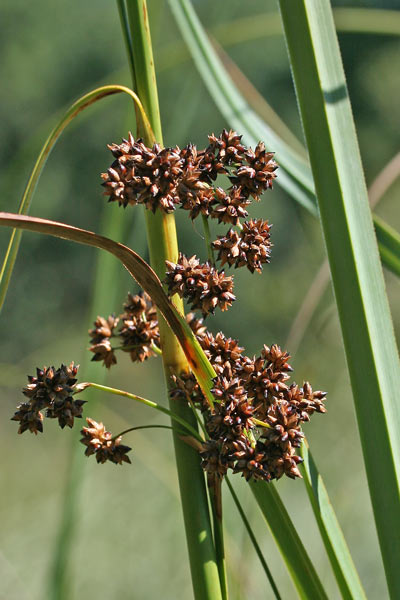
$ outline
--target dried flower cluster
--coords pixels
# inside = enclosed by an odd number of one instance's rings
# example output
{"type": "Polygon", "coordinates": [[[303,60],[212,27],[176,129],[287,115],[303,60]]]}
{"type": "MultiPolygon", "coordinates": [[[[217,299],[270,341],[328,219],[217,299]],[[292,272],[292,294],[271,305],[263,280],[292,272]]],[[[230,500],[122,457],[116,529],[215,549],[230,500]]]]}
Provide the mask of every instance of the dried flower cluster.
{"type": "Polygon", "coordinates": [[[260,219],[256,220],[245,221],[241,230],[239,233],[231,228],[225,236],[218,236],[218,238],[212,245],[218,252],[218,260],[221,261],[221,266],[227,263],[230,266],[238,267],[245,266],[253,273],[255,271],[261,273],[262,269],[262,265],[269,262],[271,245],[270,238],[270,231],[271,225],[266,221],[260,219]]]}
{"type": "Polygon", "coordinates": [[[260,142],[254,151],[243,144],[237,132],[224,130],[220,136],[210,135],[208,148],[198,151],[195,145],[190,144],[183,148],[161,148],[157,143],[150,149],[140,139],[135,140],[131,134],[120,144],[112,144],[108,146],[115,159],[108,171],[102,174],[103,185],[110,201],[116,201],[122,206],[142,204],[154,212],[158,209],[171,213],[178,206],[189,211],[192,220],[200,214],[214,217],[221,221],[237,225],[239,217],[247,217],[246,205],[250,202],[250,196],[258,200],[263,192],[272,186],[277,166],[273,158],[273,153],[266,152],[264,144],[260,142]],[[227,193],[221,188],[214,189],[212,185],[219,174],[227,174],[232,184],[227,193]]]}
{"type": "Polygon", "coordinates": [[[155,354],[155,350],[159,347],[159,330],[155,307],[148,294],[142,292],[136,295],[129,294],[124,307],[124,312],[118,317],[112,315],[105,319],[99,315],[94,323],[94,328],[89,330],[91,344],[90,351],[94,353],[92,361],[102,361],[108,369],[117,362],[115,351],[120,350],[129,354],[133,362],[142,362],[155,354]],[[111,346],[114,339],[115,345],[111,346]]]}
{"type": "MultiPolygon", "coordinates": [[[[110,201],[116,201],[122,206],[141,204],[154,212],[158,209],[169,212],[179,207],[189,212],[191,218],[195,219],[199,214],[232,225],[225,236],[219,236],[213,244],[223,265],[239,267],[246,265],[251,272],[261,272],[263,264],[268,263],[270,254],[270,225],[261,219],[240,222],[248,216],[247,208],[252,198],[259,200],[262,193],[272,186],[277,166],[271,153],[266,152],[264,144],[260,142],[254,150],[245,146],[237,132],[224,130],[219,136],[210,135],[208,148],[199,151],[192,143],[183,148],[161,148],[157,143],[151,148],[146,147],[141,140],[135,140],[131,134],[120,145],[112,143],[109,147],[115,159],[108,171],[102,174],[103,184],[110,201]],[[231,184],[227,190],[213,184],[220,174],[227,176],[231,184]],[[240,228],[238,233],[232,226],[240,228]]],[[[211,263],[200,264],[195,257],[180,256],[177,264],[167,263],[167,280],[170,294],[177,293],[189,300],[192,309],[201,309],[204,315],[212,313],[217,306],[226,311],[234,299],[232,292],[232,278],[226,277],[223,271],[218,272],[211,263]]],[[[108,362],[113,365],[114,356],[108,352],[108,362]]],[[[99,361],[108,348],[100,348],[99,361]]]]}
{"type": "Polygon", "coordinates": [[[265,480],[278,479],[284,474],[292,478],[301,476],[297,466],[302,459],[295,453],[303,438],[301,424],[307,421],[314,412],[325,412],[323,401],[326,394],[320,391],[313,391],[308,381],[301,388],[294,383],[288,386],[289,373],[292,369],[288,363],[290,357],[276,345],[270,347],[264,346],[260,356],[251,358],[243,355],[243,350],[235,340],[225,337],[221,332],[216,335],[206,332],[199,322],[191,317],[189,321],[196,336],[217,374],[213,391],[216,401],[212,412],[193,375],[184,373],[179,377],[173,376],[174,388],[171,393],[173,398],[186,398],[199,407],[203,412],[208,439],[204,442],[201,454],[203,468],[208,474],[223,477],[230,467],[234,473],[240,472],[246,479],[265,480]]]}
{"type": "Polygon", "coordinates": [[[178,294],[182,298],[186,298],[191,305],[191,309],[196,309],[201,310],[204,316],[214,312],[215,308],[218,307],[223,311],[227,310],[228,308],[236,298],[232,292],[233,288],[233,278],[225,275],[224,271],[218,271],[208,262],[202,263],[194,256],[188,258],[180,252],[177,264],[166,260],[167,270],[165,281],[170,295],[178,294]]]}
{"type": "Polygon", "coordinates": [[[83,436],[80,441],[86,446],[85,455],[90,456],[94,454],[98,463],[104,463],[108,460],[116,464],[132,463],[127,455],[131,448],[121,444],[121,436],[114,438],[110,432],[106,431],[103,423],[98,423],[91,418],[87,418],[88,427],[83,427],[81,433],[83,436]]]}
{"type": "MultiPolygon", "coordinates": [[[[188,402],[202,412],[206,435],[200,446],[201,461],[211,483],[222,479],[229,469],[249,479],[269,481],[286,475],[291,478],[301,477],[298,467],[301,459],[296,453],[303,439],[302,426],[314,412],[325,413],[325,392],[313,391],[308,381],[301,387],[289,382],[291,369],[289,362],[290,356],[277,345],[264,346],[259,356],[247,357],[237,341],[220,332],[215,335],[207,330],[201,318],[190,312],[186,319],[216,373],[213,383],[214,406],[210,407],[192,373],[172,374],[171,398],[188,402]]],[[[262,193],[272,186],[277,166],[271,153],[266,152],[264,144],[260,142],[254,150],[245,146],[236,132],[224,130],[220,136],[210,135],[207,149],[199,151],[192,143],[184,148],[161,148],[157,143],[151,149],[131,135],[119,145],[109,145],[115,159],[108,172],[102,174],[103,184],[110,201],[116,201],[123,206],[141,204],[150,210],[174,211],[178,206],[187,211],[193,220],[200,215],[229,224],[231,229],[212,243],[222,266],[247,267],[251,273],[260,272],[270,258],[270,224],[260,218],[241,222],[248,217],[247,208],[252,198],[259,200],[262,193]],[[214,185],[219,175],[226,175],[231,185],[227,190],[214,185]]],[[[92,360],[101,361],[108,368],[116,364],[116,350],[129,353],[132,361],[142,362],[149,357],[161,352],[159,327],[154,303],[144,291],[136,295],[129,294],[120,316],[98,317],[90,331],[92,360]]],[[[67,367],[37,369],[37,377],[29,377],[29,385],[22,391],[29,400],[19,406],[13,418],[19,422],[19,433],[42,431],[43,409],[49,418],[57,418],[61,427],[73,427],[74,417],[81,417],[83,401],[72,398],[89,384],[77,385],[76,375],[79,368],[72,363],[67,367]]],[[[227,310],[235,299],[233,292],[233,277],[227,276],[210,261],[203,263],[195,256],[179,255],[177,263],[167,261],[165,283],[171,296],[177,294],[188,301],[192,310],[199,310],[204,318],[216,309],[227,310]]],[[[121,444],[122,434],[113,437],[102,424],[88,418],[81,432],[86,456],[95,455],[97,462],[130,463],[127,453],[132,449],[121,444]]]]}
{"type": "Polygon", "coordinates": [[[72,362],[69,366],[63,365],[59,368],[49,367],[37,368],[37,376],[28,376],[29,384],[23,389],[23,393],[29,400],[19,405],[12,419],[20,423],[18,433],[20,434],[28,430],[36,434],[43,431],[43,415],[41,411],[46,410],[46,418],[57,418],[61,429],[67,425],[71,429],[74,423],[74,418],[82,416],[82,408],[85,401],[73,399],[73,395],[82,390],[77,385],[76,375],[79,367],[72,362]]]}

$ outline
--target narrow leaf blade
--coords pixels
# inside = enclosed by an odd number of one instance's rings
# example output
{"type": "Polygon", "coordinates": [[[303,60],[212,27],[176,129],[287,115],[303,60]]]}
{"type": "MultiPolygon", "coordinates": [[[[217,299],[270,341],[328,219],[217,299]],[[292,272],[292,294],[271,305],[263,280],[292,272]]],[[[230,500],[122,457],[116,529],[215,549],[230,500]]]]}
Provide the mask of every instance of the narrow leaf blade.
{"type": "MultiPolygon", "coordinates": [[[[170,6],[180,30],[205,85],[219,110],[231,127],[241,133],[245,142],[250,145],[256,145],[260,139],[266,140],[270,149],[276,150],[276,157],[280,167],[277,183],[282,186],[289,195],[315,216],[318,216],[313,179],[309,163],[280,137],[273,128],[256,114],[235,85],[210,41],[200,21],[188,0],[169,0],[170,6]]],[[[393,239],[388,249],[386,236],[382,235],[379,244],[382,260],[385,265],[400,277],[400,270],[397,265],[400,261],[400,243],[393,239]]],[[[385,223],[381,222],[382,234],[387,228],[385,223]]]]}
{"type": "MultiPolygon", "coordinates": [[[[140,117],[143,124],[144,130],[154,137],[149,122],[138,97],[134,92],[125,86],[115,85],[107,85],[96,89],[86,94],[77,100],[65,113],[53,129],[42,148],[37,159],[27,184],[22,198],[20,202],[18,213],[23,215],[28,213],[38,182],[47,160],[51,152],[60,136],[69,123],[81,112],[85,109],[101,99],[115,94],[124,93],[129,95],[134,102],[137,113],[140,117]]],[[[0,312],[4,303],[14,266],[17,256],[22,234],[22,230],[13,230],[0,273],[0,312]]]]}
{"type": "Polygon", "coordinates": [[[391,597],[400,598],[400,536],[394,533],[400,531],[400,409],[397,398],[400,387],[400,365],[377,248],[352,115],[331,9],[328,0],[300,0],[294,3],[289,0],[280,0],[280,4],[295,84],[317,192],[320,211],[353,391],[371,498],[391,597]]]}
{"type": "Polygon", "coordinates": [[[339,587],[344,600],[366,600],[366,596],[338,521],[328,496],[326,488],[305,441],[301,447],[300,453],[304,461],[301,470],[309,497],[320,532],[339,587]]]}
{"type": "Polygon", "coordinates": [[[327,600],[327,596],[311,561],[283,503],[273,483],[257,482],[250,480],[249,484],[261,511],[271,531],[280,550],[300,597],[305,600],[327,600]]]}

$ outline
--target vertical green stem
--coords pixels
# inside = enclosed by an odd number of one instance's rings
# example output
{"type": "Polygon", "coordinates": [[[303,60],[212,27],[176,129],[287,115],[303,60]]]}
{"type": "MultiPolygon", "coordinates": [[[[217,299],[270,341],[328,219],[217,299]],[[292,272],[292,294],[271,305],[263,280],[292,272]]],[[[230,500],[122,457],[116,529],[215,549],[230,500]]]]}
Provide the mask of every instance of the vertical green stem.
{"type": "Polygon", "coordinates": [[[210,262],[214,267],[215,265],[215,261],[213,249],[211,241],[210,231],[209,224],[207,217],[204,215],[202,215],[203,228],[204,234],[205,243],[207,248],[208,258],[210,262]]]}
{"type": "Polygon", "coordinates": [[[213,522],[214,538],[216,553],[217,564],[221,588],[222,600],[228,600],[228,591],[226,569],[225,554],[223,528],[221,487],[222,483],[217,477],[213,481],[209,482],[209,492],[212,510],[213,522]]]}
{"type": "MultiPolygon", "coordinates": [[[[201,468],[198,454],[190,447],[180,440],[173,422],[174,441],[180,490],[189,554],[194,593],[196,600],[222,600],[206,490],[203,472],[201,468]]],[[[146,0],[127,0],[127,12],[132,44],[136,90],[142,102],[152,127],[157,142],[162,144],[162,135],[155,75],[146,0]]],[[[177,261],[178,253],[176,230],[174,215],[158,211],[154,214],[146,210],[146,219],[151,265],[161,279],[165,277],[165,260],[177,261]]],[[[159,314],[161,345],[163,352],[163,362],[167,385],[171,384],[171,376],[188,370],[187,361],[174,335],[165,322],[159,314]]],[[[198,427],[190,406],[180,401],[170,399],[170,405],[173,411],[193,426],[198,427]]],[[[174,303],[178,310],[183,313],[183,302],[175,296],[174,303]]],[[[145,142],[150,145],[156,141],[145,138],[145,142]]]]}
{"type": "Polygon", "coordinates": [[[270,570],[263,555],[261,550],[246,514],[241,505],[238,497],[228,477],[226,477],[226,482],[239,513],[250,538],[253,545],[255,551],[259,559],[273,591],[276,600],[282,600],[277,587],[270,570]]]}

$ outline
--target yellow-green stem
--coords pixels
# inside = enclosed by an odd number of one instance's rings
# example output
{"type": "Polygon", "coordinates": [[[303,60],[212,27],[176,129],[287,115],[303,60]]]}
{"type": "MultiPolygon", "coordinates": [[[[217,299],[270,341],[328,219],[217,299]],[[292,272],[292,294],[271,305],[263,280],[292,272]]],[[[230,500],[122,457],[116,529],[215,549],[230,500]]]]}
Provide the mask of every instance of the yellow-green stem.
{"type": "MultiPolygon", "coordinates": [[[[203,472],[201,468],[198,453],[182,441],[173,422],[175,452],[191,569],[195,600],[222,600],[211,528],[210,516],[203,472]]],[[[134,85],[148,117],[155,136],[155,140],[144,134],[144,142],[151,145],[156,141],[162,145],[162,135],[156,82],[146,2],[145,0],[126,0],[127,16],[132,44],[135,78],[134,85]]],[[[162,280],[165,276],[165,260],[176,262],[178,257],[178,249],[174,215],[158,211],[154,214],[146,210],[146,220],[151,266],[162,280]]],[[[171,375],[178,374],[188,370],[188,364],[179,343],[159,313],[160,337],[165,375],[168,387],[172,386],[171,375]]],[[[175,413],[196,428],[196,420],[189,405],[181,401],[169,399],[175,413]]],[[[175,296],[173,301],[177,309],[183,314],[183,301],[175,296]]]]}
{"type": "Polygon", "coordinates": [[[160,405],[155,402],[130,393],[126,391],[113,388],[92,382],[85,384],[85,389],[92,388],[116,395],[129,398],[166,414],[170,416],[170,418],[180,424],[199,440],[201,440],[198,431],[194,428],[185,420],[172,411],[160,405]]]}

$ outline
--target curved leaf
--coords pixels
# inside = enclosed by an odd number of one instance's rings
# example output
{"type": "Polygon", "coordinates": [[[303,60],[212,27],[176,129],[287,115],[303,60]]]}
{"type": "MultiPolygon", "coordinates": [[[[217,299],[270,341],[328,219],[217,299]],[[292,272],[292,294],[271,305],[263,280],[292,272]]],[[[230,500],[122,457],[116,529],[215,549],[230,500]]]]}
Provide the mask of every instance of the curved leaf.
{"type": "MultiPolygon", "coordinates": [[[[108,96],[120,93],[126,93],[131,97],[135,104],[135,108],[139,114],[145,130],[150,136],[153,135],[149,122],[139,99],[135,93],[127,87],[119,85],[107,85],[96,89],[86,94],[79,99],[69,108],[50,134],[42,148],[29,179],[19,206],[18,214],[27,214],[29,210],[32,198],[37,186],[39,179],[51,150],[53,149],[59,137],[68,124],[81,112],[86,108],[101,99],[108,96]]],[[[21,230],[14,229],[11,235],[6,253],[0,273],[0,312],[4,302],[17,255],[22,234],[21,230]]]]}
{"type": "Polygon", "coordinates": [[[136,281],[151,297],[161,312],[180,343],[189,364],[210,404],[213,405],[213,397],[210,391],[212,387],[211,379],[216,376],[215,372],[189,326],[184,319],[177,311],[165,293],[158,277],[151,267],[136,253],[127,246],[86,230],[62,223],[39,218],[0,212],[0,225],[12,227],[49,235],[106,250],[118,258],[136,281]]]}

